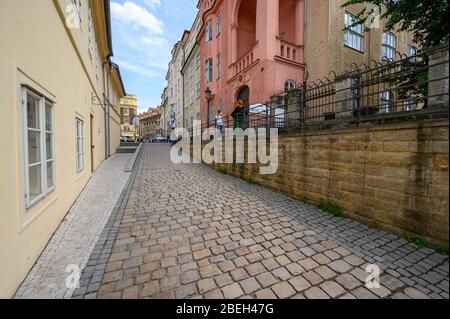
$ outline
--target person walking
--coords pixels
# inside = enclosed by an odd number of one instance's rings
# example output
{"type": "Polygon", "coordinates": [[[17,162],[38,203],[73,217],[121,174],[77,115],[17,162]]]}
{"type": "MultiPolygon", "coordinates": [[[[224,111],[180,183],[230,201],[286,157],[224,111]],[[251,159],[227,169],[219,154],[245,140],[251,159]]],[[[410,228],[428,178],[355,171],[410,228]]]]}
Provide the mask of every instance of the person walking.
{"type": "Polygon", "coordinates": [[[219,110],[216,116],[216,126],[218,133],[217,135],[220,136],[222,134],[223,126],[223,117],[222,112],[223,111],[219,110]]]}
{"type": "Polygon", "coordinates": [[[239,100],[237,105],[235,109],[231,114],[234,120],[234,124],[233,128],[235,129],[239,128],[243,129],[244,120],[245,110],[243,106],[243,101],[241,100],[239,100]]]}

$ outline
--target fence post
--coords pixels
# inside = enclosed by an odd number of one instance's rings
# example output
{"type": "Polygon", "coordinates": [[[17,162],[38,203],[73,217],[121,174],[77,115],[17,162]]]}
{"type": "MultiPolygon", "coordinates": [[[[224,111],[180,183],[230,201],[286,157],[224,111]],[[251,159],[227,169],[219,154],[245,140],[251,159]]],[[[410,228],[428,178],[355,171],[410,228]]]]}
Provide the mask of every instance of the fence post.
{"type": "Polygon", "coordinates": [[[305,80],[303,83],[303,90],[301,91],[302,93],[300,111],[300,123],[302,133],[304,131],[305,115],[305,111],[307,100],[307,83],[305,80]]]}
{"type": "Polygon", "coordinates": [[[265,108],[266,112],[266,136],[268,139],[269,135],[270,128],[269,117],[269,103],[266,102],[265,108]]]}
{"type": "Polygon", "coordinates": [[[354,98],[352,90],[352,77],[348,76],[336,78],[336,95],[335,93],[336,101],[336,112],[335,116],[337,121],[339,122],[339,120],[353,116],[353,106],[354,98]]]}
{"type": "Polygon", "coordinates": [[[449,53],[448,48],[445,44],[445,46],[438,46],[434,48],[427,52],[429,60],[428,83],[428,107],[449,107],[449,53]]]}

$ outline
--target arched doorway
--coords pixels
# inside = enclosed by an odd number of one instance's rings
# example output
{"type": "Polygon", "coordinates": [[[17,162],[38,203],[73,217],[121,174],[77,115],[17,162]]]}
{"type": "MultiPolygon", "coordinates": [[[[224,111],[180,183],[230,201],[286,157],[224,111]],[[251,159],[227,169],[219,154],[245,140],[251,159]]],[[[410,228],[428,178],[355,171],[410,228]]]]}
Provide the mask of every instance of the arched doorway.
{"type": "Polygon", "coordinates": [[[252,48],[256,42],[256,22],[257,0],[242,0],[240,4],[237,22],[238,22],[237,39],[237,58],[240,58],[252,48]]]}
{"type": "Polygon", "coordinates": [[[247,110],[248,108],[250,103],[249,102],[250,90],[248,86],[243,86],[239,91],[237,95],[237,101],[241,100],[243,101],[243,105],[247,110]]]}

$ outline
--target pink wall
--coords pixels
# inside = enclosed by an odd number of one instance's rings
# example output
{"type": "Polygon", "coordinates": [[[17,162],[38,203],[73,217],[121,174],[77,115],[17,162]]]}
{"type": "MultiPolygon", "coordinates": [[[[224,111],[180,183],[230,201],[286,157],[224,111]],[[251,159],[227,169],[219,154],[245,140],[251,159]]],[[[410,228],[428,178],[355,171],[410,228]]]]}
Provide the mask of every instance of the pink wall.
{"type": "Polygon", "coordinates": [[[285,81],[289,79],[299,83],[303,82],[304,75],[303,54],[303,6],[304,0],[216,0],[210,9],[206,10],[207,0],[200,0],[199,5],[200,11],[203,16],[203,26],[198,39],[200,46],[202,71],[201,78],[201,119],[205,122],[208,117],[207,103],[203,94],[208,86],[214,95],[211,104],[218,108],[222,101],[225,116],[233,111],[236,105],[238,91],[246,84],[250,89],[250,104],[263,103],[270,99],[274,92],[283,90],[285,81]],[[213,57],[213,82],[205,84],[205,60],[213,57]],[[205,44],[204,32],[205,21],[213,18],[213,40],[205,44]],[[295,61],[292,54],[290,58],[282,57],[280,49],[283,40],[287,40],[287,46],[296,52],[295,61]],[[219,12],[221,17],[221,34],[217,37],[216,19],[219,12]],[[221,58],[220,79],[217,80],[217,70],[216,66],[218,53],[221,58]],[[279,30],[284,30],[285,38],[281,40],[279,30]]]}

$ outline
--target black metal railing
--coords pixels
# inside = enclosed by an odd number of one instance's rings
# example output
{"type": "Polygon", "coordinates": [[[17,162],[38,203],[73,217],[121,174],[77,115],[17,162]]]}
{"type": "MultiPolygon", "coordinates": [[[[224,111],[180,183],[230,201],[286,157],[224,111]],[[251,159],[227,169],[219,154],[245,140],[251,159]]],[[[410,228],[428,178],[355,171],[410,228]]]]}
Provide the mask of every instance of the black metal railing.
{"type": "MultiPolygon", "coordinates": [[[[446,45],[420,52],[414,56],[398,55],[396,60],[377,62],[373,61],[370,65],[353,65],[350,71],[337,75],[333,71],[330,77],[310,83],[304,82],[291,91],[276,93],[267,103],[248,106],[239,111],[223,115],[222,120],[221,130],[228,128],[278,128],[282,132],[299,131],[315,129],[329,129],[334,127],[357,126],[369,121],[390,122],[407,118],[416,118],[429,117],[448,118],[449,103],[448,80],[448,49],[446,45]]],[[[191,134],[198,134],[207,128],[218,127],[217,118],[205,122],[195,131],[191,129],[191,134]]]]}

